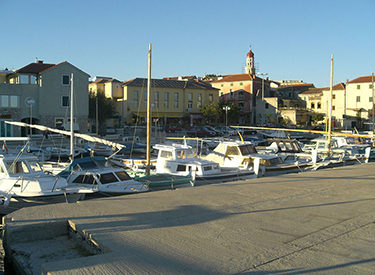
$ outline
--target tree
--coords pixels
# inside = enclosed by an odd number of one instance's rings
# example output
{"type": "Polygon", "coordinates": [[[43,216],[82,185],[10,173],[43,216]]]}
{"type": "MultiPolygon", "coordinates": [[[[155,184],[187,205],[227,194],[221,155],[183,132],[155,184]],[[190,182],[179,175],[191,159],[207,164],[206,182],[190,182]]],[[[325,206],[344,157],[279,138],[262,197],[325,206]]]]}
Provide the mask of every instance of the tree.
{"type": "Polygon", "coordinates": [[[225,121],[226,117],[226,112],[224,107],[227,106],[230,108],[227,112],[228,116],[228,124],[237,124],[238,122],[238,118],[240,114],[241,108],[237,105],[236,105],[232,102],[221,100],[218,105],[219,105],[219,109],[221,110],[221,116],[223,117],[223,121],[225,121]]]}
{"type": "Polygon", "coordinates": [[[114,116],[116,112],[114,102],[110,99],[105,97],[105,93],[99,90],[95,93],[90,91],[89,96],[89,118],[93,119],[94,121],[96,118],[96,101],[98,101],[98,125],[100,126],[104,124],[106,120],[114,116]]]}
{"type": "Polygon", "coordinates": [[[324,119],[324,115],[321,113],[314,113],[316,114],[312,115],[311,119],[314,124],[318,123],[319,121],[323,121],[324,119]]]}
{"type": "Polygon", "coordinates": [[[222,111],[217,103],[209,103],[211,104],[207,104],[200,108],[200,110],[203,116],[211,123],[212,119],[216,118],[215,119],[220,117],[222,111]]]}

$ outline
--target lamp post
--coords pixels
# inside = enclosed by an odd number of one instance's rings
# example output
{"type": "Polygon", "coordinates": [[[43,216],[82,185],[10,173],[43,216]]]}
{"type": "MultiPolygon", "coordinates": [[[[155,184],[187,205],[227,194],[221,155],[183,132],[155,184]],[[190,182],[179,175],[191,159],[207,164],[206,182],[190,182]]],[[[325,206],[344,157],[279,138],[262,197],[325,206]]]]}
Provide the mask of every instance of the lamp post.
{"type": "Polygon", "coordinates": [[[225,110],[226,114],[226,128],[225,126],[226,132],[228,132],[227,126],[228,118],[228,110],[230,110],[230,107],[229,106],[225,106],[224,105],[223,110],[225,110]]]}
{"type": "Polygon", "coordinates": [[[261,127],[263,127],[264,121],[264,108],[265,110],[264,101],[264,77],[268,75],[268,73],[262,73],[258,72],[257,75],[261,75],[262,77],[262,104],[261,108],[262,106],[261,119],[261,127]]]}

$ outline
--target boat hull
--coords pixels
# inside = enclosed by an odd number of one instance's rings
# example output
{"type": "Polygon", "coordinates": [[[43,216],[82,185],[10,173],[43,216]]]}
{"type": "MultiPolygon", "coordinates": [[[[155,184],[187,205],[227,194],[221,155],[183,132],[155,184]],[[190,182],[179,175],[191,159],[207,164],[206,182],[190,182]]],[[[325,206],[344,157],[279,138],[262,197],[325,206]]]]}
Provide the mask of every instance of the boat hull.
{"type": "Polygon", "coordinates": [[[25,197],[21,196],[15,196],[11,198],[9,203],[7,206],[3,205],[0,206],[0,215],[6,215],[10,213],[25,207],[29,207],[36,206],[51,204],[62,203],[75,203],[80,200],[84,199],[86,194],[74,193],[69,194],[60,194],[44,196],[25,197]]]}

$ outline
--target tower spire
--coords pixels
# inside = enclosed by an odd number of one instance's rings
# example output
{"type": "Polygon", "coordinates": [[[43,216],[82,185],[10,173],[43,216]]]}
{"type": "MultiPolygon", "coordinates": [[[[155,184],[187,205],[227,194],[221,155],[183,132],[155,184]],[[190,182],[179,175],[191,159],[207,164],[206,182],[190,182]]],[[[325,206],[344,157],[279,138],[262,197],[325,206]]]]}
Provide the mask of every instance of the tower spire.
{"type": "Polygon", "coordinates": [[[256,74],[255,70],[254,55],[254,54],[251,49],[251,44],[250,47],[248,54],[247,52],[246,63],[246,70],[245,70],[247,74],[254,75],[256,74]]]}

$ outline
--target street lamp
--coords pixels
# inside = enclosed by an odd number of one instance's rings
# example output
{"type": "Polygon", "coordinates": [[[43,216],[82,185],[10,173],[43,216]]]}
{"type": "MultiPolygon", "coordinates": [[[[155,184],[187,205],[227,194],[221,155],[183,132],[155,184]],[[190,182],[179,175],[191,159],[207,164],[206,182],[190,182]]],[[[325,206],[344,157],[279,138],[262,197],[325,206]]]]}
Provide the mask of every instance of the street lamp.
{"type": "Polygon", "coordinates": [[[265,107],[264,98],[264,77],[268,75],[268,73],[262,73],[258,72],[257,75],[261,75],[262,77],[262,105],[261,122],[261,127],[263,127],[264,121],[264,111],[265,107]]]}
{"type": "Polygon", "coordinates": [[[225,110],[226,114],[226,126],[225,129],[227,133],[228,131],[227,127],[228,117],[228,110],[230,110],[230,107],[229,106],[225,106],[224,105],[223,110],[225,110]]]}

